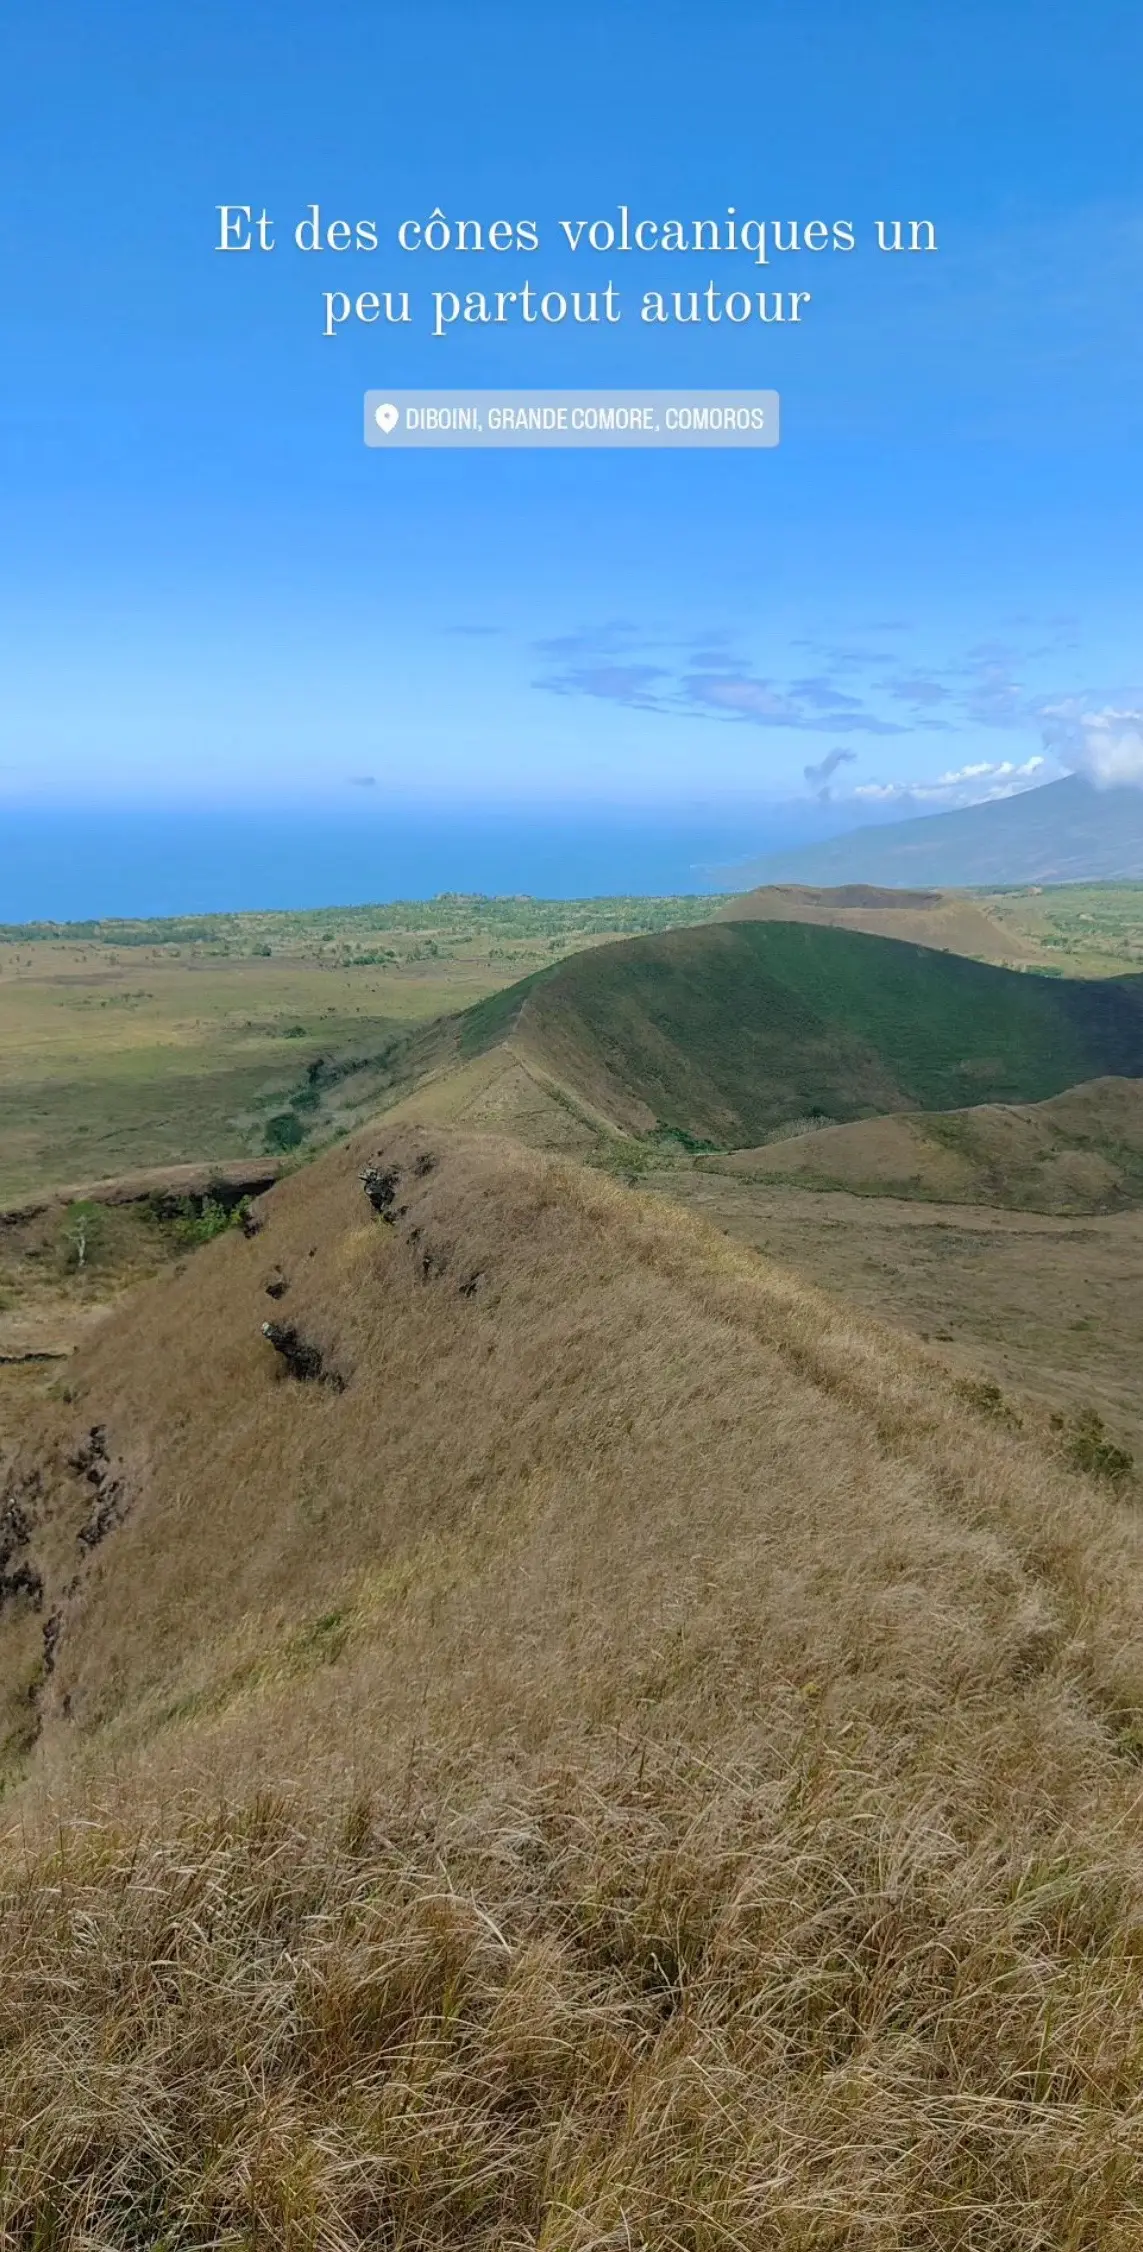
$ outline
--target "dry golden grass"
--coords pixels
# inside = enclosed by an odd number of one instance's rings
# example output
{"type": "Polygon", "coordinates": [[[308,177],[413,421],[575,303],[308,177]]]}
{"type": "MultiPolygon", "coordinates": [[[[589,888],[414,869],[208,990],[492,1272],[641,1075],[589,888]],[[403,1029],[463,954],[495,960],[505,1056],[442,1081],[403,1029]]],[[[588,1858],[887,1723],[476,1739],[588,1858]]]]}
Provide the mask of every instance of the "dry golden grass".
{"type": "Polygon", "coordinates": [[[1065,1213],[1110,1211],[1143,1201],[1143,1081],[1107,1076],[1075,1086],[1046,1101],[1028,1104],[986,1104],[951,1111],[901,1113],[798,1133],[752,1150],[738,1150],[699,1160],[699,1167],[757,1180],[774,1179],[879,1196],[919,1196],[938,1201],[1065,1213]]]}
{"type": "Polygon", "coordinates": [[[760,1183],[676,1164],[640,1177],[644,1188],[679,1203],[734,1240],[793,1270],[807,1283],[844,1299],[856,1315],[890,1323],[935,1349],[957,1378],[995,1381],[1030,1423],[1046,1431],[1052,1412],[1071,1418],[1094,1406],[1120,1441],[1143,1460],[1143,1403],[1138,1380],[1143,1357],[1143,1212],[1137,1209],[1087,1220],[809,1189],[781,1183],[760,1183]]]}
{"type": "Polygon", "coordinates": [[[964,954],[985,961],[1012,966],[1042,964],[1052,958],[1012,917],[1006,924],[995,916],[992,902],[955,890],[891,890],[869,885],[819,887],[791,884],[763,886],[732,899],[719,910],[717,920],[772,920],[827,924],[964,954]]]}
{"type": "Polygon", "coordinates": [[[1136,1488],[1091,1482],[966,1400],[928,1355],[665,1207],[508,1145],[404,1127],[362,1138],[274,1189],[257,1238],[224,1237],[116,1313],[77,1362],[75,1399],[45,1408],[8,1480],[25,1498],[45,1610],[8,1603],[0,1636],[12,1715],[36,1707],[43,1730],[12,1787],[0,1878],[0,2242],[15,2247],[242,2247],[691,2252],[1133,2252],[1143,2239],[1142,1534],[1136,1488]],[[266,1315],[292,1322],[345,1387],[291,1381],[259,1333],[266,1315]],[[366,1161],[399,1171],[395,1226],[372,1214],[357,1179],[366,1161]],[[73,1467],[91,1425],[106,1426],[106,1472],[73,1467]],[[33,1682],[34,1639],[58,1615],[54,1670],[33,1682]],[[114,1523],[90,1550],[76,1538],[115,1485],[114,1523]]]}

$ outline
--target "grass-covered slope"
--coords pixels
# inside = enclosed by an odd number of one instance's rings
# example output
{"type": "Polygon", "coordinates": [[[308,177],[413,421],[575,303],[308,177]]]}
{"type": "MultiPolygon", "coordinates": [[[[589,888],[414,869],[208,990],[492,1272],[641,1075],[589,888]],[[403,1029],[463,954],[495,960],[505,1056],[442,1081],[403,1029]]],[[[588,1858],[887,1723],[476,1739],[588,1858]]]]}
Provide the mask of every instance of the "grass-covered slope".
{"type": "Polygon", "coordinates": [[[433,2247],[435,2252],[900,2248],[1136,2247],[1142,2220],[1140,1737],[1143,1733],[1143,1530],[1129,1486],[1089,1477],[923,1353],[674,1212],[503,1144],[389,1129],[326,1156],[269,1192],[257,1235],[226,1234],[106,1321],[9,1468],[0,1658],[8,1693],[10,1791],[0,1855],[0,2239],[14,2247],[433,2247]],[[261,1333],[267,1318],[295,1333],[292,1364],[261,1333]]]}
{"type": "Polygon", "coordinates": [[[725,1147],[750,1146],[795,1119],[820,1116],[838,1122],[916,1108],[945,1109],[983,1101],[1038,1101],[1094,1076],[1143,1074],[1143,978],[1065,980],[1003,968],[929,946],[814,922],[715,922],[591,948],[534,973],[473,1006],[359,1053],[314,1059],[292,1097],[300,1131],[312,1138],[347,1129],[414,1096],[418,1114],[511,1126],[539,1101],[545,1113],[538,1138],[562,1147],[569,1118],[588,1143],[601,1132],[650,1135],[663,1131],[725,1147]],[[510,1067],[493,1074],[470,1068],[495,1055],[510,1067]]]}
{"type": "Polygon", "coordinates": [[[990,1103],[959,1111],[901,1114],[800,1133],[764,1146],[698,1161],[738,1177],[865,1194],[1060,1213],[1112,1212],[1143,1203],[1143,1081],[1107,1078],[1071,1089],[1041,1104],[1003,1106],[990,1103]]]}
{"type": "Polygon", "coordinates": [[[808,925],[759,922],[716,926],[627,942],[567,962],[532,983],[515,1022],[514,1042],[628,1130],[672,1129],[729,1146],[749,1143],[794,1117],[818,1114],[839,1121],[905,1109],[948,1109],[969,1103],[1036,1101],[1097,1075],[1143,1075],[1143,979],[1066,984],[875,936],[808,925]]]}
{"type": "Polygon", "coordinates": [[[812,924],[759,921],[716,924],[621,942],[568,959],[351,1065],[337,1067],[311,1091],[326,1123],[346,1126],[500,1048],[593,1120],[630,1135],[666,1131],[725,1147],[748,1146],[795,1119],[818,1116],[839,1122],[915,1108],[948,1109],[971,1103],[1038,1101],[1094,1076],[1143,1074],[1143,978],[1088,980],[1081,985],[1002,968],[924,946],[812,924]]]}
{"type": "Polygon", "coordinates": [[[718,910],[717,921],[767,921],[804,922],[866,932],[1007,965],[1043,964],[1051,958],[1013,927],[1006,928],[991,914],[989,905],[961,892],[933,889],[889,889],[863,884],[823,887],[775,883],[730,899],[718,910]]]}

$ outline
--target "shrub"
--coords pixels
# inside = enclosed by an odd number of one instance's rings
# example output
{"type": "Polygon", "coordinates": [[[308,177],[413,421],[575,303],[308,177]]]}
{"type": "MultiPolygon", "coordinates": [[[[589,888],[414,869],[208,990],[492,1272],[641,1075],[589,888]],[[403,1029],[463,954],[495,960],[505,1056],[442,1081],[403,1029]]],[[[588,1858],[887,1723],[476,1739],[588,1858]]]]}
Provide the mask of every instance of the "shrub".
{"type": "Polygon", "coordinates": [[[244,1198],[237,1206],[230,1207],[208,1194],[200,1208],[189,1198],[174,1222],[174,1233],[179,1241],[189,1246],[201,1245],[214,1239],[233,1225],[239,1224],[249,1200],[244,1198]]]}
{"type": "Polygon", "coordinates": [[[999,1386],[994,1381],[966,1379],[957,1382],[955,1388],[959,1396],[969,1405],[992,1420],[1012,1428],[1019,1428],[1021,1419],[1005,1398],[999,1386]]]}
{"type": "Polygon", "coordinates": [[[275,1114],[268,1119],[265,1131],[265,1145],[268,1152],[275,1153],[285,1153],[298,1147],[304,1139],[304,1126],[293,1110],[275,1114]]]}
{"type": "Polygon", "coordinates": [[[1069,1420],[1059,1415],[1052,1416],[1053,1427],[1064,1433],[1064,1454],[1071,1467],[1102,1478],[1118,1480],[1131,1474],[1134,1468],[1134,1459],[1131,1453],[1111,1440],[1100,1415],[1093,1406],[1078,1409],[1069,1420]]]}

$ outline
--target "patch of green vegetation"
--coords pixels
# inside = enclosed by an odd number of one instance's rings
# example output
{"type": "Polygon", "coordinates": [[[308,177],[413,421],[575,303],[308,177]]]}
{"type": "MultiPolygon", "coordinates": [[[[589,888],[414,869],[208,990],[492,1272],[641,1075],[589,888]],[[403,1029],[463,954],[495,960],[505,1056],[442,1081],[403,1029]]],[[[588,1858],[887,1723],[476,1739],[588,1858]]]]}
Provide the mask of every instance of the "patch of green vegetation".
{"type": "Polygon", "coordinates": [[[718,1143],[694,1134],[685,1128],[659,1122],[654,1131],[647,1139],[656,1151],[675,1148],[680,1149],[691,1155],[700,1154],[716,1154],[720,1147],[718,1143]]]}
{"type": "Polygon", "coordinates": [[[188,1247],[195,1247],[210,1242],[236,1225],[240,1226],[249,1204],[249,1198],[243,1198],[236,1204],[229,1204],[208,1194],[201,1202],[189,1198],[179,1200],[180,1208],[167,1223],[176,1241],[188,1247]]]}
{"type": "Polygon", "coordinates": [[[600,1171],[625,1181],[633,1186],[643,1178],[692,1168],[692,1156],[678,1140],[628,1136],[600,1132],[595,1144],[584,1156],[582,1162],[591,1170],[600,1171]]]}
{"type": "Polygon", "coordinates": [[[264,1139],[267,1152],[274,1154],[284,1154],[299,1148],[305,1137],[305,1128],[295,1109],[273,1114],[266,1122],[264,1139]]]}
{"type": "Polygon", "coordinates": [[[220,1063],[217,1049],[208,1043],[198,1052],[169,1047],[142,1047],[111,1056],[93,1056],[86,1072],[73,1068],[67,1076],[6,1082],[8,1123],[0,1131],[0,1202],[8,1204],[43,1187],[99,1180],[140,1168],[184,1161],[207,1162],[239,1156],[259,1144],[258,1115],[270,1089],[284,1099],[297,1066],[297,1050],[286,1050],[276,1073],[265,1061],[220,1063]]]}
{"type": "Polygon", "coordinates": [[[928,1140],[958,1154],[972,1155],[974,1150],[974,1136],[971,1122],[961,1114],[934,1112],[926,1115],[921,1122],[920,1129],[928,1140]]]}
{"type": "Polygon", "coordinates": [[[159,1728],[182,1724],[225,1711],[237,1698],[277,1681],[284,1674],[305,1676],[324,1666],[335,1664],[342,1655],[356,1622],[351,1608],[344,1607],[305,1622],[263,1652],[251,1656],[226,1669],[207,1687],[191,1690],[165,1704],[155,1713],[153,1725],[159,1728]]]}
{"type": "Polygon", "coordinates": [[[22,1778],[40,1734],[39,1702],[44,1682],[44,1667],[42,1657],[37,1657],[20,1683],[14,1686],[5,1700],[5,1710],[0,1721],[0,1797],[5,1796],[22,1778]]]}
{"type": "Polygon", "coordinates": [[[1006,1399],[998,1384],[991,1380],[966,1378],[958,1381],[954,1387],[959,1396],[971,1407],[990,1420],[1013,1429],[1021,1428],[1021,1418],[1006,1399]]]}
{"type": "Polygon", "coordinates": [[[311,1665],[335,1663],[343,1651],[351,1630],[352,1618],[348,1610],[343,1608],[329,1612],[299,1629],[289,1640],[286,1650],[287,1659],[301,1664],[304,1668],[311,1665]]]}
{"type": "Polygon", "coordinates": [[[1113,1482],[1121,1481],[1134,1471],[1134,1458],[1130,1452],[1116,1444],[1107,1433],[1102,1417],[1092,1405],[1075,1410],[1069,1418],[1055,1413],[1051,1418],[1052,1427],[1060,1433],[1065,1457],[1073,1468],[1113,1482]]]}
{"type": "Polygon", "coordinates": [[[1121,974],[1143,968],[1143,883],[1121,883],[1018,887],[988,895],[988,912],[1004,926],[1062,957],[1049,974],[1060,976],[1101,976],[1121,974]]]}
{"type": "MultiPolygon", "coordinates": [[[[0,926],[0,943],[86,942],[108,947],[242,946],[258,954],[352,941],[371,933],[410,933],[425,952],[436,951],[442,939],[465,944],[485,937],[547,940],[652,932],[710,919],[725,903],[725,893],[674,895],[647,899],[638,895],[600,896],[568,901],[445,892],[428,900],[383,902],[331,909],[254,912],[174,919],[98,920],[62,924],[48,921],[0,926]]],[[[393,959],[391,950],[377,950],[377,960],[393,959]]]]}
{"type": "Polygon", "coordinates": [[[485,1053],[513,1028],[527,999],[537,986],[555,975],[555,967],[539,970],[495,993],[465,1012],[457,1021],[458,1054],[463,1061],[485,1053]]]}

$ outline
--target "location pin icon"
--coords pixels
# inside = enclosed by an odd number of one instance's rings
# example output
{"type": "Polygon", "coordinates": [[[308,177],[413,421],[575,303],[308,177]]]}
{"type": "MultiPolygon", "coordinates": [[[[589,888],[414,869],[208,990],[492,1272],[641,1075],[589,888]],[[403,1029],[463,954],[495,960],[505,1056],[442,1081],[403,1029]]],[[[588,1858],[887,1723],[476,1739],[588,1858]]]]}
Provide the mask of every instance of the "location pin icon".
{"type": "Polygon", "coordinates": [[[374,419],[377,425],[385,435],[391,434],[397,426],[399,419],[399,409],[393,403],[385,403],[376,407],[374,419]]]}

